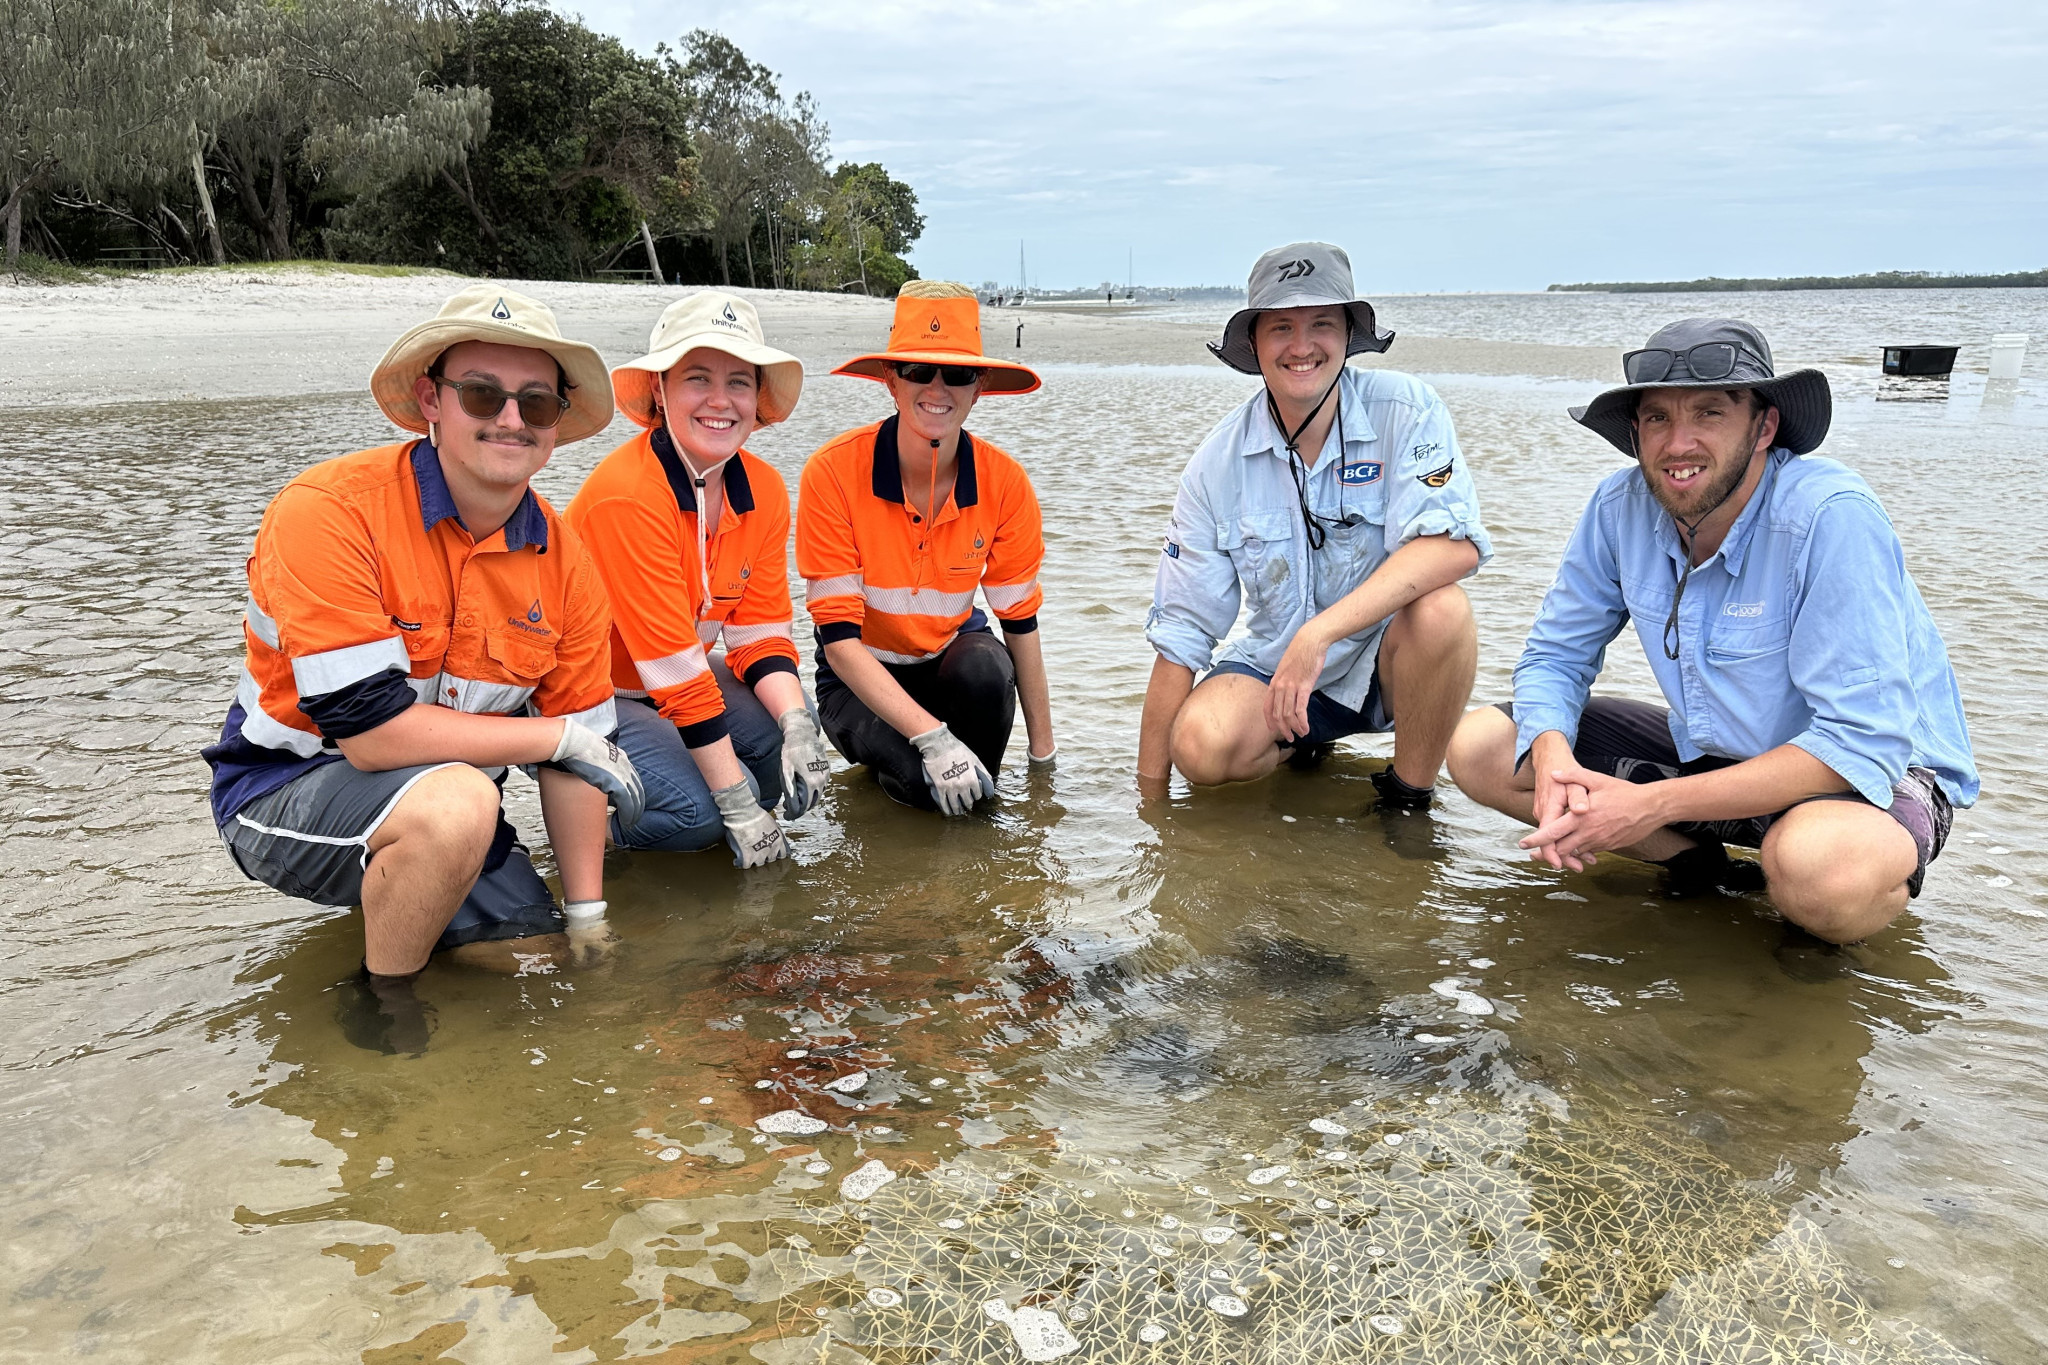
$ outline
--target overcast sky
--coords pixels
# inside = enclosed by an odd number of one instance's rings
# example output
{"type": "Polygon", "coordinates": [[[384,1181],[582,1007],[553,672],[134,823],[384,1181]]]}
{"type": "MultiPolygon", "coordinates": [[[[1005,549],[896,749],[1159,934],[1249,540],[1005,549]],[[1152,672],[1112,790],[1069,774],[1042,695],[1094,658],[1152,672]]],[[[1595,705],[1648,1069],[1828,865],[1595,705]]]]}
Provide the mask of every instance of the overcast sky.
{"type": "Polygon", "coordinates": [[[878,160],[917,190],[928,224],[912,258],[926,277],[1014,282],[1023,238],[1033,283],[1050,287],[1124,280],[1129,250],[1139,284],[1239,283],[1261,249],[1303,237],[1347,246],[1364,287],[1380,291],[1530,289],[1565,281],[1852,273],[1875,269],[2010,270],[2048,267],[2048,6],[2036,0],[1837,3],[1833,0],[1483,0],[1473,4],[1072,2],[1065,0],[726,0],[565,0],[561,7],[643,51],[696,25],[718,29],[822,107],[838,159],[878,160]]]}

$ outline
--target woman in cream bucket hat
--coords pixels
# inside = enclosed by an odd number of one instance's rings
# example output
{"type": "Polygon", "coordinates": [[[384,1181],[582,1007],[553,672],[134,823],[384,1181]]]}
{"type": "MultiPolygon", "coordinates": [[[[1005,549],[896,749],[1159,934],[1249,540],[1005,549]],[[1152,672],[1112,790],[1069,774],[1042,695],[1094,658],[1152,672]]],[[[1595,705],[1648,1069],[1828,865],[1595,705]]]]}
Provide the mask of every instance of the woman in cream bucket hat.
{"type": "Polygon", "coordinates": [[[802,393],[802,362],[767,344],[754,305],[730,293],[704,290],[671,303],[653,327],[647,354],[614,369],[610,380],[621,412],[645,429],[601,460],[565,512],[596,560],[613,606],[612,675],[620,705],[619,741],[647,785],[647,809],[638,827],[613,831],[618,843],[637,848],[692,852],[726,842],[743,868],[785,857],[788,849],[772,808],[796,819],[818,800],[831,763],[798,679],[787,571],[790,506],[785,484],[773,468],[741,447],[753,430],[787,419],[802,393]],[[723,639],[723,657],[709,653],[723,639]]]}

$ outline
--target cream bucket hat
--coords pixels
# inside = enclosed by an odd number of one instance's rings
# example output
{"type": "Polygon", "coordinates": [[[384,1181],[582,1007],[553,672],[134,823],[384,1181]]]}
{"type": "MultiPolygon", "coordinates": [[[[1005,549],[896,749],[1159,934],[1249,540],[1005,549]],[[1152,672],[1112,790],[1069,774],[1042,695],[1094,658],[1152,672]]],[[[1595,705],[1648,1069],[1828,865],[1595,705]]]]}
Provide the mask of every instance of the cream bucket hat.
{"type": "Polygon", "coordinates": [[[562,338],[552,310],[522,294],[486,282],[465,289],[449,298],[436,316],[407,330],[387,351],[372,372],[370,385],[373,396],[388,419],[405,430],[426,434],[430,427],[418,404],[414,384],[447,349],[466,340],[538,349],[553,357],[567,375],[569,404],[555,430],[558,446],[602,432],[613,415],[611,384],[601,354],[592,346],[562,338]]]}
{"type": "Polygon", "coordinates": [[[758,402],[757,423],[764,426],[784,421],[797,405],[803,382],[803,365],[797,358],[767,345],[756,308],[748,301],[721,291],[702,291],[677,300],[665,309],[650,334],[649,353],[612,370],[611,379],[619,409],[639,425],[651,429],[661,422],[652,397],[658,379],[694,348],[714,349],[761,368],[763,377],[758,402]]]}

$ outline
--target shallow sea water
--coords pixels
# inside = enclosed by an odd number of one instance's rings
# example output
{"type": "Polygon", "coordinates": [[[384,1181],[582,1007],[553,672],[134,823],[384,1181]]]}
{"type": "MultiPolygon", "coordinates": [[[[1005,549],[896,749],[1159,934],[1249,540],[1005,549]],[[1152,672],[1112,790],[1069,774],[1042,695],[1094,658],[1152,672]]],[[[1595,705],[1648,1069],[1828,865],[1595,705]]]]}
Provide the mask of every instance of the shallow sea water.
{"type": "MultiPolygon", "coordinates": [[[[423,980],[439,1029],[420,1059],[357,1052],[335,1027],[336,989],[360,959],[360,924],[239,880],[212,835],[197,750],[216,730],[237,662],[241,561],[264,501],[300,465],[386,438],[366,397],[16,414],[0,467],[0,564],[11,647],[0,658],[0,855],[10,947],[2,981],[0,1359],[287,1361],[1222,1361],[2031,1360],[2048,1334],[2048,1112],[2043,803],[2041,484],[2022,477],[2048,445],[2048,384],[1993,391],[1966,374],[1936,401],[1901,403],[1824,347],[1840,405],[1829,452],[1862,468],[1889,506],[1961,673],[1986,789],[1906,918],[1869,944],[1831,955],[1792,945],[1758,900],[1661,901],[1648,870],[1619,860],[1567,877],[1519,861],[1509,824],[1446,789],[1434,818],[1366,813],[1379,742],[1346,745],[1321,771],[1141,806],[1128,775],[1148,654],[1141,630],[1158,535],[1186,452],[1248,386],[1219,368],[1051,368],[1041,395],[986,403],[971,426],[1027,460],[1048,512],[1046,637],[1062,753],[1056,774],[1027,776],[1019,737],[993,813],[951,823],[897,809],[853,770],[792,833],[793,863],[742,877],[722,854],[615,857],[608,887],[620,948],[605,964],[510,978],[436,967],[423,980]],[[814,1134],[761,1132],[757,1120],[796,1107],[828,1123],[814,1134]]],[[[1470,586],[1483,630],[1479,701],[1496,699],[1571,521],[1612,457],[1561,415],[1587,385],[1436,375],[1477,475],[1498,558],[1470,586]]],[[[753,445],[791,476],[823,437],[879,413],[871,386],[814,378],[797,418],[753,445]]],[[[540,481],[559,505],[611,440],[570,447],[540,481]]],[[[1648,674],[1629,638],[1613,647],[1608,687],[1645,695],[1648,674]]],[[[514,817],[537,830],[531,786],[514,778],[514,817]]]]}

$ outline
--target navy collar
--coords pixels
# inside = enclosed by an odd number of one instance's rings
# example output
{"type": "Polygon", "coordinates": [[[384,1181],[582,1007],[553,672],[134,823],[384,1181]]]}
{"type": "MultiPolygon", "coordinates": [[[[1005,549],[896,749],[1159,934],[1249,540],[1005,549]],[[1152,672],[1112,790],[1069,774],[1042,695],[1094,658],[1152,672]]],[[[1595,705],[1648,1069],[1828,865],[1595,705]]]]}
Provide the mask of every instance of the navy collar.
{"type": "MultiPolygon", "coordinates": [[[[431,440],[423,439],[416,442],[411,453],[411,462],[418,490],[423,528],[430,532],[440,522],[451,518],[463,524],[445,479],[439,455],[431,440]]],[[[507,553],[532,545],[541,553],[546,553],[548,546],[547,520],[530,485],[503,528],[507,553]]]]}
{"type": "MultiPolygon", "coordinates": [[[[880,425],[875,438],[871,492],[878,498],[901,505],[905,501],[898,445],[898,416],[891,416],[880,425]]],[[[977,504],[978,497],[973,438],[963,430],[960,434],[953,497],[955,508],[961,510],[977,504]]]]}
{"type": "MultiPolygon", "coordinates": [[[[657,426],[651,433],[651,446],[666,475],[668,483],[680,509],[693,515],[698,512],[694,488],[695,478],[677,451],[665,426],[657,426]]],[[[737,453],[724,463],[723,488],[726,505],[738,516],[753,511],[755,504],[743,456],[737,453]]]]}

